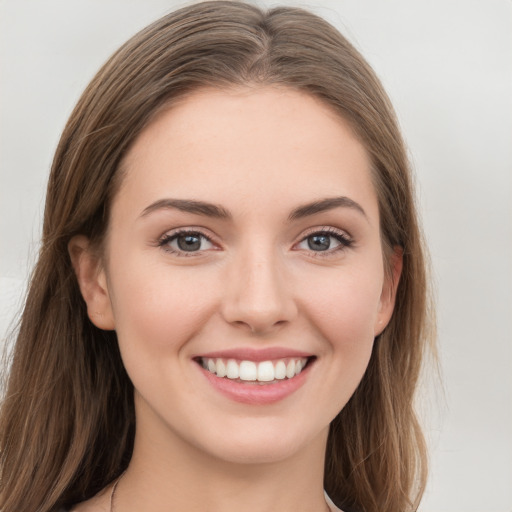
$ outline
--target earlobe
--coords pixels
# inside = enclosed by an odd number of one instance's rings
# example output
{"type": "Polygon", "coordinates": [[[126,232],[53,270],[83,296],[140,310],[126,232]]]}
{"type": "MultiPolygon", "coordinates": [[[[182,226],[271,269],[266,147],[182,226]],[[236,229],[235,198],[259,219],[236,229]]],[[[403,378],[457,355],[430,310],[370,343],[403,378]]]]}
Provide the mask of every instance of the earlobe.
{"type": "Polygon", "coordinates": [[[82,235],[77,235],[71,239],[68,245],[68,250],[77,279],[82,296],[87,306],[88,315],[91,322],[99,328],[105,330],[111,330],[115,329],[115,325],[113,313],[108,290],[108,285],[104,268],[99,257],[92,248],[89,239],[82,235]]]}
{"type": "Polygon", "coordinates": [[[390,258],[390,273],[386,273],[380,300],[378,316],[374,328],[374,336],[378,336],[385,328],[388,324],[391,318],[394,309],[397,291],[402,271],[403,263],[403,249],[396,245],[390,258]]]}

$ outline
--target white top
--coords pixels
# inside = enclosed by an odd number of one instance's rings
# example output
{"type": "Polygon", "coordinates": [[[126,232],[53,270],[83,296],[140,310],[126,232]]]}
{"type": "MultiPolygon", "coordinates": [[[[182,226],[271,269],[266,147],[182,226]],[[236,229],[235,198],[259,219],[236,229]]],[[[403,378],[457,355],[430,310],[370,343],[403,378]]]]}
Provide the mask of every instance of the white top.
{"type": "Polygon", "coordinates": [[[336,506],[332,501],[327,494],[326,492],[325,494],[324,492],[326,501],[331,511],[332,512],[343,512],[342,510],[337,507],[336,506]]]}

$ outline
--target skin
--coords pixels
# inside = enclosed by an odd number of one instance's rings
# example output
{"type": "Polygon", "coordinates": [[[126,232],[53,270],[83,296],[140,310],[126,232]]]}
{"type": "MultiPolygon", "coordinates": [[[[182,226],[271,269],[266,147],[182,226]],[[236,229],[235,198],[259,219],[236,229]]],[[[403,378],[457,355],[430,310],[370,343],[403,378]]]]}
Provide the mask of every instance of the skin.
{"type": "MultiPolygon", "coordinates": [[[[91,320],[102,329],[116,329],[125,366],[134,384],[137,428],[133,459],[117,490],[115,508],[119,511],[200,511],[207,502],[209,511],[293,511],[328,510],[323,495],[323,468],[329,423],[346,404],[365,372],[375,337],[384,329],[392,313],[400,268],[399,254],[394,254],[394,281],[385,277],[380,236],[378,203],[372,182],[368,154],[347,123],[317,99],[290,89],[265,87],[198,91],[159,115],[139,136],[123,163],[126,174],[113,204],[104,254],[99,258],[82,235],[70,242],[70,252],[91,320]],[[194,357],[214,350],[247,347],[256,349],[277,346],[306,352],[315,356],[302,387],[276,404],[254,405],[236,402],[219,393],[204,377],[194,357]],[[168,198],[207,202],[221,207],[228,216],[223,218],[193,212],[149,205],[168,198]],[[176,238],[161,246],[162,238],[175,235],[177,229],[201,232],[200,250],[180,253],[176,238]],[[351,202],[289,219],[292,212],[305,205],[335,197],[349,198],[351,202]],[[327,233],[328,251],[313,250],[308,243],[313,233],[327,233]],[[352,241],[346,247],[335,236],[352,241]]],[[[76,508],[77,512],[109,510],[109,490],[76,508]]]]}

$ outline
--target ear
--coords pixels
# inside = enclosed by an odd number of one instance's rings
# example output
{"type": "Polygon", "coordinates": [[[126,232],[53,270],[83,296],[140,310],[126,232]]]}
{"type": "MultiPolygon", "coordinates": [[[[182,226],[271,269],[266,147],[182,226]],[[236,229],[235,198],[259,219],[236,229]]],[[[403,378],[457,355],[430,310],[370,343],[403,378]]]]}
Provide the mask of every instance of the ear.
{"type": "Polygon", "coordinates": [[[385,272],[385,276],[379,305],[379,309],[374,329],[374,336],[380,335],[390,321],[394,309],[397,290],[403,266],[403,250],[400,246],[395,246],[390,257],[390,272],[385,272]]]}
{"type": "Polygon", "coordinates": [[[83,298],[87,306],[88,317],[94,325],[103,330],[113,330],[115,326],[113,313],[109,295],[106,275],[100,258],[91,246],[89,239],[81,234],[72,238],[68,245],[68,250],[83,298]]]}

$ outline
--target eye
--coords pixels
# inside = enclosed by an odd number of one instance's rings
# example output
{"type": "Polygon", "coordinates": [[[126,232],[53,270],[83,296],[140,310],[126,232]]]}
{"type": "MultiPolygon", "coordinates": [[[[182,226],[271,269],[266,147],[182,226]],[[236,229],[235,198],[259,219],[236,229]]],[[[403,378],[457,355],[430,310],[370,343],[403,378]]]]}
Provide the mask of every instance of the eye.
{"type": "Polygon", "coordinates": [[[341,232],[328,230],[330,231],[318,231],[310,234],[300,241],[297,247],[298,249],[316,252],[335,252],[351,245],[352,241],[347,235],[341,232]]]}
{"type": "Polygon", "coordinates": [[[187,253],[195,253],[212,249],[214,246],[211,240],[202,233],[195,231],[181,231],[176,233],[164,235],[158,244],[169,252],[184,255],[187,253]]]}

